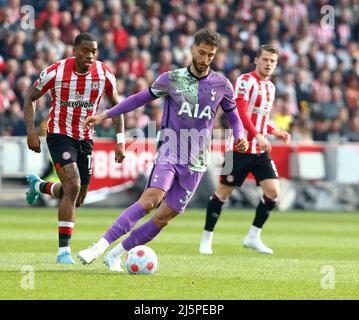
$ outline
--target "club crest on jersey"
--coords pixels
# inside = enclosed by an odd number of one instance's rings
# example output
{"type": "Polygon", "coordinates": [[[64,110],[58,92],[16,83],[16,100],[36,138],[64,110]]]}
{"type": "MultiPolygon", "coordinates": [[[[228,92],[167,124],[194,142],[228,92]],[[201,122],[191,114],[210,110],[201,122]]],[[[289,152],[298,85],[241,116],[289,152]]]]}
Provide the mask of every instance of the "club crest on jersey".
{"type": "Polygon", "coordinates": [[[98,90],[99,88],[99,81],[93,81],[91,87],[93,90],[98,90]]]}
{"type": "Polygon", "coordinates": [[[215,92],[212,88],[211,92],[212,98],[211,96],[211,101],[215,101],[215,96],[217,92],[215,92]]]}
{"type": "Polygon", "coordinates": [[[182,103],[180,111],[179,110],[178,115],[186,114],[191,118],[196,118],[201,119],[205,117],[209,120],[212,118],[211,107],[207,105],[199,114],[199,105],[197,102],[194,107],[186,101],[182,103]]]}

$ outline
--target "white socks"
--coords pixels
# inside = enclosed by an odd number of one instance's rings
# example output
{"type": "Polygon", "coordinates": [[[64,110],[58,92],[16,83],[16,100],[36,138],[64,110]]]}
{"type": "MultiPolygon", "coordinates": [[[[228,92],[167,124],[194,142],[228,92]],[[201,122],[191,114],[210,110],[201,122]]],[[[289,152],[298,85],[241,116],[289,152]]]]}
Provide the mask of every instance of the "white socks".
{"type": "Polygon", "coordinates": [[[108,247],[109,245],[108,241],[104,238],[101,238],[96,244],[97,251],[98,251],[100,255],[102,255],[108,247]]]}
{"type": "Polygon", "coordinates": [[[260,232],[261,234],[262,229],[254,226],[252,225],[249,230],[248,235],[249,237],[254,238],[259,238],[260,236],[260,232]]]}
{"type": "Polygon", "coordinates": [[[122,243],[120,243],[112,249],[110,250],[110,254],[112,254],[119,257],[120,256],[122,256],[127,250],[124,249],[122,245],[122,243]]]}
{"type": "Polygon", "coordinates": [[[213,234],[213,232],[205,230],[203,231],[205,232],[203,232],[201,241],[207,241],[212,242],[213,234]]]}
{"type": "Polygon", "coordinates": [[[71,251],[70,246],[65,246],[67,247],[59,247],[58,250],[58,255],[63,254],[61,253],[67,252],[71,253],[71,251]]]}

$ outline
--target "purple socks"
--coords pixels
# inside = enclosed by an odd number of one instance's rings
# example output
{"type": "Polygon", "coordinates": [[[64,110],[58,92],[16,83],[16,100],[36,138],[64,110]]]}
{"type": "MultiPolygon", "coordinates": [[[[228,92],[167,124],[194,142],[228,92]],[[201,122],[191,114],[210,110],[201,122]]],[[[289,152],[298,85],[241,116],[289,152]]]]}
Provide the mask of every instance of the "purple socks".
{"type": "Polygon", "coordinates": [[[137,202],[128,208],[117,218],[113,224],[103,236],[108,242],[110,244],[119,238],[123,235],[129,232],[138,221],[148,213],[141,207],[141,205],[137,202]]]}
{"type": "Polygon", "coordinates": [[[132,231],[130,235],[124,240],[122,241],[122,245],[124,249],[128,251],[132,248],[139,245],[143,245],[152,240],[152,239],[163,229],[158,227],[154,224],[153,219],[150,219],[150,220],[146,222],[132,231]]]}

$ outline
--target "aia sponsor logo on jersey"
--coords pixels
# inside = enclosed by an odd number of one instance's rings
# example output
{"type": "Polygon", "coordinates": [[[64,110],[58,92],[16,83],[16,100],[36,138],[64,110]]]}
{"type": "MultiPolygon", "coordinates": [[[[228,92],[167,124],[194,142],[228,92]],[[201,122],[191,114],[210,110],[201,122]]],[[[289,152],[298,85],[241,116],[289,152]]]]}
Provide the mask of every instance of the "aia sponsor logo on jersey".
{"type": "Polygon", "coordinates": [[[196,118],[201,119],[205,117],[206,118],[209,120],[211,120],[212,116],[212,111],[211,107],[207,105],[199,114],[199,105],[197,102],[194,107],[189,103],[186,101],[182,103],[181,108],[178,113],[178,115],[186,114],[191,118],[196,118]]]}

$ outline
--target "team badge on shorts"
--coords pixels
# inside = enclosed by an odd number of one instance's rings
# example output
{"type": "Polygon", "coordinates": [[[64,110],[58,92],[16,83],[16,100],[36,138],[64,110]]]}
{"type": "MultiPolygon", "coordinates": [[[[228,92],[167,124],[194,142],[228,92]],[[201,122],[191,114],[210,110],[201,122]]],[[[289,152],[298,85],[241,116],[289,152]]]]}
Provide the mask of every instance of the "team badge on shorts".
{"type": "Polygon", "coordinates": [[[230,175],[226,176],[226,178],[227,182],[232,183],[234,182],[234,176],[233,175],[230,175]]]}
{"type": "Polygon", "coordinates": [[[71,157],[71,153],[66,151],[66,153],[65,151],[62,155],[62,158],[65,160],[69,160],[71,157]]]}

